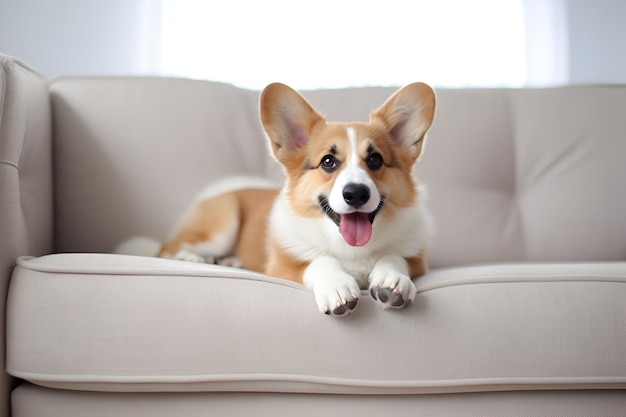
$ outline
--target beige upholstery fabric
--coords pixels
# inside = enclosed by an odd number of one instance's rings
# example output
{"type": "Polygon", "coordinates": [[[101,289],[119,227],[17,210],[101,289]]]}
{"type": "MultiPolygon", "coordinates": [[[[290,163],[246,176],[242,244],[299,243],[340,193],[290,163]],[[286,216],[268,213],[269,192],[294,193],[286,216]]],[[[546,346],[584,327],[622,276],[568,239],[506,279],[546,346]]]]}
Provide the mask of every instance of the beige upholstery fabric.
{"type": "Polygon", "coordinates": [[[495,265],[435,270],[417,281],[418,294],[413,305],[400,311],[385,311],[363,291],[357,310],[343,321],[319,314],[310,291],[301,285],[231,268],[152,258],[91,254],[63,254],[20,259],[11,287],[9,316],[20,321],[9,321],[7,368],[11,374],[45,386],[100,391],[262,391],[361,394],[411,394],[529,389],[598,388],[626,388],[626,334],[622,331],[626,318],[626,268],[623,263],[495,265]]]}
{"type": "Polygon", "coordinates": [[[431,205],[438,227],[430,259],[433,265],[462,265],[467,263],[522,260],[537,261],[625,260],[626,256],[626,193],[617,192],[626,177],[626,164],[619,162],[626,153],[626,121],[621,110],[626,102],[626,87],[568,87],[564,88],[529,90],[484,90],[438,91],[439,104],[434,125],[418,171],[431,190],[431,205]]]}
{"type": "Polygon", "coordinates": [[[237,175],[265,175],[269,167],[280,175],[278,167],[269,159],[257,115],[257,94],[225,85],[187,80],[154,78],[125,79],[121,78],[58,79],[50,86],[55,115],[54,125],[56,137],[64,139],[55,141],[56,221],[56,250],[63,252],[109,252],[126,237],[138,234],[164,239],[182,212],[201,189],[216,178],[237,175]]]}
{"type": "MultiPolygon", "coordinates": [[[[19,60],[0,54],[0,300],[5,300],[10,277],[17,256],[29,253],[40,255],[52,251],[52,172],[50,116],[49,102],[45,84],[41,76],[34,70],[19,60]]],[[[0,415],[4,415],[8,410],[8,395],[10,388],[10,381],[4,372],[2,364],[0,372],[0,415]]],[[[4,335],[5,309],[0,308],[0,334],[4,335]]],[[[0,343],[0,358],[4,358],[4,343],[0,343]]]]}

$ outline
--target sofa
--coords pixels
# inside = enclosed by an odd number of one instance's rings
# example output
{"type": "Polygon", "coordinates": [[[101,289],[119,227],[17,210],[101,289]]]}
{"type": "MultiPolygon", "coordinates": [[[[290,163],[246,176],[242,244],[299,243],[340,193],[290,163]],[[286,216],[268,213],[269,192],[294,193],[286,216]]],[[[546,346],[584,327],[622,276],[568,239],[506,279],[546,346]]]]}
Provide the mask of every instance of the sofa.
{"type": "MultiPolygon", "coordinates": [[[[403,310],[384,310],[364,291],[355,312],[344,318],[319,314],[311,290],[299,284],[236,268],[111,253],[116,245],[132,235],[164,240],[196,193],[213,180],[236,175],[257,176],[280,182],[284,174],[269,155],[258,117],[258,92],[207,81],[158,77],[62,77],[49,82],[20,59],[0,55],[0,251],[5,359],[0,390],[2,416],[279,416],[537,415],[626,416],[626,85],[595,85],[532,89],[437,89],[437,109],[423,154],[415,168],[418,179],[428,187],[428,204],[437,226],[428,254],[429,272],[416,280],[417,297],[403,310]]],[[[396,88],[366,87],[302,92],[330,120],[365,120],[396,88]]]]}

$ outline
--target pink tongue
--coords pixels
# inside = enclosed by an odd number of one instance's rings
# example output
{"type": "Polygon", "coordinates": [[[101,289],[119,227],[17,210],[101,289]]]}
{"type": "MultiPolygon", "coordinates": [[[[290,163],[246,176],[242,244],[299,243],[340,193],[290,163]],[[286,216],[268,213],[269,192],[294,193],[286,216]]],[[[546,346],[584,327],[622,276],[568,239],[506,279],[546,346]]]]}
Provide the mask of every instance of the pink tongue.
{"type": "Polygon", "coordinates": [[[340,222],[340,232],[347,243],[352,246],[365,246],[369,241],[372,234],[372,225],[369,220],[367,213],[356,212],[349,214],[342,214],[340,222]]]}

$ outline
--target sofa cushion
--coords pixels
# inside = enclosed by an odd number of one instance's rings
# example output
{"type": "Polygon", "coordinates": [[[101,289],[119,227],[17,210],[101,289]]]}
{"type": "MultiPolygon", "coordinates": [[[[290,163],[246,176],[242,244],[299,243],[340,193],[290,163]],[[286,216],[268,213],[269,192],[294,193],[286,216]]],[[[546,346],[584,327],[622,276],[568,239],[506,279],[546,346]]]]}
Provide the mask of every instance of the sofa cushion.
{"type": "Polygon", "coordinates": [[[125,391],[249,391],[385,394],[585,388],[626,388],[626,263],[510,264],[434,270],[417,281],[418,294],[413,304],[402,310],[384,310],[364,292],[355,312],[347,317],[335,318],[319,314],[311,291],[301,285],[242,270],[153,258],[97,254],[58,254],[35,258],[21,258],[12,278],[8,303],[7,370],[13,375],[43,386],[84,390],[125,391]]]}

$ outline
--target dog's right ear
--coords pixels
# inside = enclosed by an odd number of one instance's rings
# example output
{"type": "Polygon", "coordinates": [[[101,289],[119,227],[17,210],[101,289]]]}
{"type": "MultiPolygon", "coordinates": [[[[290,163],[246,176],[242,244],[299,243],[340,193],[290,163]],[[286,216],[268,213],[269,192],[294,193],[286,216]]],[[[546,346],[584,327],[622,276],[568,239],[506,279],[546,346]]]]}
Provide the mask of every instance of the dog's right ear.
{"type": "Polygon", "coordinates": [[[284,84],[274,83],[267,86],[260,95],[260,115],[263,126],[269,139],[272,151],[276,159],[285,166],[290,161],[294,161],[294,155],[299,154],[304,156],[307,144],[312,133],[315,129],[325,124],[325,119],[297,92],[284,84]]]}

